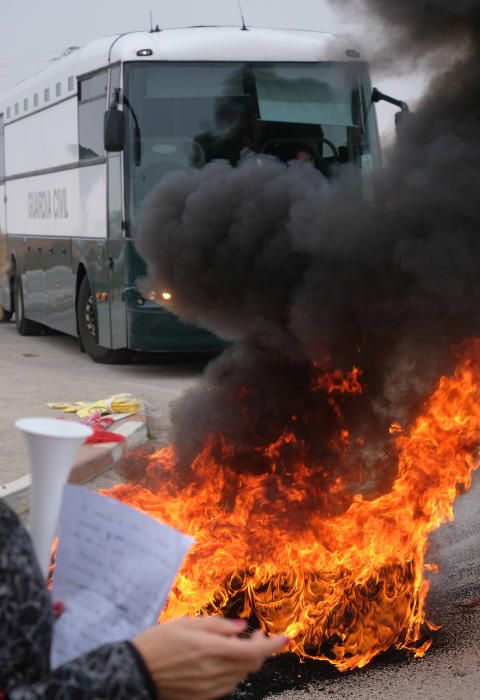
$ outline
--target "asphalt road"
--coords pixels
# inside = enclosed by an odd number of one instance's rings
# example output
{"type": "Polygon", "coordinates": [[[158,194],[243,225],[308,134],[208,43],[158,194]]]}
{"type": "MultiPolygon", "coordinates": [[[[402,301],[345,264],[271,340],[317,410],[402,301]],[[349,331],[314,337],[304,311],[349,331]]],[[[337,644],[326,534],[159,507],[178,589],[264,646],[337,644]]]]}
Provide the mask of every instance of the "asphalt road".
{"type": "Polygon", "coordinates": [[[22,337],[17,334],[14,323],[0,323],[0,443],[2,447],[0,454],[0,485],[10,482],[28,473],[26,450],[21,435],[14,427],[15,420],[24,416],[44,416],[55,417],[63,413],[47,408],[48,402],[71,402],[85,400],[95,401],[117,393],[129,392],[148,402],[161,412],[167,425],[169,404],[197,380],[209,358],[156,355],[139,355],[132,364],[121,366],[98,365],[80,352],[77,339],[61,335],[48,335],[36,337],[22,337]]]}
{"type": "Polygon", "coordinates": [[[327,664],[308,662],[301,664],[292,656],[282,656],[268,662],[262,671],[236,692],[233,700],[480,700],[480,473],[476,473],[471,491],[456,500],[455,521],[442,526],[435,534],[431,542],[429,560],[440,564],[440,573],[432,577],[432,585],[427,604],[428,618],[442,627],[434,636],[432,647],[423,659],[416,660],[405,652],[390,652],[376,659],[363,670],[340,674],[327,664]]]}
{"type": "MultiPolygon", "coordinates": [[[[315,662],[299,663],[293,656],[282,656],[268,662],[262,671],[237,690],[235,700],[415,700],[480,700],[480,605],[471,605],[480,595],[480,473],[476,473],[471,491],[456,501],[455,521],[442,527],[432,539],[430,561],[437,561],[441,567],[440,573],[432,578],[432,587],[428,600],[429,618],[443,628],[435,633],[432,647],[423,660],[415,660],[405,653],[389,652],[362,670],[341,675],[328,665],[315,662]]],[[[168,404],[199,378],[206,359],[157,356],[139,356],[133,364],[125,366],[97,365],[79,351],[77,340],[65,336],[19,337],[13,324],[0,324],[0,439],[2,447],[0,454],[0,485],[27,473],[27,459],[21,436],[12,426],[18,417],[29,415],[58,415],[45,406],[49,401],[70,401],[103,398],[117,392],[131,392],[162,411],[168,423],[168,404]]]]}

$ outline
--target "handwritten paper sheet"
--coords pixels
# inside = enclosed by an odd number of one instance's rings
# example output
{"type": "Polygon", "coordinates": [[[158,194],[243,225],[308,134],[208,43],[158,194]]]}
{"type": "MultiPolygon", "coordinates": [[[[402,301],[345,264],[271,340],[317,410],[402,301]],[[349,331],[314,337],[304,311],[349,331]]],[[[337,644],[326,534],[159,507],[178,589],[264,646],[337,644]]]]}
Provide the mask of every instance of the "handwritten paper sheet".
{"type": "Polygon", "coordinates": [[[65,610],[54,626],[51,661],[53,669],[103,644],[130,639],[148,626],[155,624],[181,564],[193,541],[191,538],[126,505],[79,486],[67,484],[64,491],[58,531],[59,539],[52,592],[53,600],[64,602],[65,610]]]}

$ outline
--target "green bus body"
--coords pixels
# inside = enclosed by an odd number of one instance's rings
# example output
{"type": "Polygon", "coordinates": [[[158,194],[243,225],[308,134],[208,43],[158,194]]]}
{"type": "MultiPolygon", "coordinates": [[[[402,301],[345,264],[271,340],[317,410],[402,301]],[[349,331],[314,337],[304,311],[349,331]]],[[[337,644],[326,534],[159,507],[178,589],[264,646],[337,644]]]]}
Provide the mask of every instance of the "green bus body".
{"type": "Polygon", "coordinates": [[[7,320],[14,312],[20,334],[36,334],[46,327],[75,336],[79,335],[85,350],[99,362],[124,361],[130,351],[220,351],[228,343],[204,329],[180,321],[171,311],[141,294],[136,283],[147,274],[147,266],[137,250],[137,222],[145,197],[166,173],[192,167],[199,168],[221,157],[236,165],[245,147],[262,154],[271,154],[287,162],[293,142],[305,143],[326,162],[336,159],[356,164],[367,175],[380,161],[378,134],[367,65],[359,60],[358,54],[333,37],[307,38],[301,33],[267,29],[233,33],[234,29],[184,29],[182,34],[163,32],[158,37],[140,33],[110,39],[62,59],[35,78],[11,90],[0,101],[0,228],[6,233],[9,269],[0,294],[7,320]],[[123,114],[126,141],[118,148],[106,150],[103,131],[105,113],[113,108],[123,114]],[[33,142],[25,140],[37,129],[33,142]],[[48,148],[41,151],[43,137],[48,148]]]}

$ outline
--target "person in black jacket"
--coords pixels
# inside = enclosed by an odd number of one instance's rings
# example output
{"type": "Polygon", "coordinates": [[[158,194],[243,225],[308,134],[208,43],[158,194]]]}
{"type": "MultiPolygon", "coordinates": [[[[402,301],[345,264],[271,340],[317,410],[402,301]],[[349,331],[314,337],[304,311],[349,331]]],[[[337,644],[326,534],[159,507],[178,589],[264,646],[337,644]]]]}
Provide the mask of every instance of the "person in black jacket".
{"type": "Polygon", "coordinates": [[[212,700],[232,692],[236,684],[249,673],[258,670],[267,656],[281,651],[288,640],[281,636],[267,638],[259,633],[246,640],[237,636],[246,628],[243,621],[218,618],[184,618],[146,630],[131,641],[105,645],[52,671],[49,662],[54,614],[49,592],[46,588],[28,535],[17,517],[0,498],[0,700],[155,700],[212,700]]]}

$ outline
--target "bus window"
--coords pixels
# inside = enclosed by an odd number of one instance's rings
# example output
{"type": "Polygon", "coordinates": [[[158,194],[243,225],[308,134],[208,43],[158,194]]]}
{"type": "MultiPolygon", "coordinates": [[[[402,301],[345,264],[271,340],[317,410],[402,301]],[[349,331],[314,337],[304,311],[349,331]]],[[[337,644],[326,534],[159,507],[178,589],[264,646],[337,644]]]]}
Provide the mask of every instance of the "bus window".
{"type": "Polygon", "coordinates": [[[248,137],[252,130],[251,120],[253,100],[244,89],[244,64],[136,64],[127,65],[124,90],[130,106],[126,109],[127,123],[127,179],[130,190],[129,197],[131,214],[133,219],[147,194],[167,172],[190,167],[200,167],[217,158],[227,159],[232,163],[237,163],[243,148],[249,143],[248,137]],[[135,119],[141,136],[141,159],[135,158],[135,119]]]}
{"type": "Polygon", "coordinates": [[[311,124],[324,124],[342,126],[353,126],[352,119],[351,87],[348,83],[348,73],[342,68],[342,64],[320,66],[313,64],[283,65],[254,69],[260,116],[263,121],[311,124]]]}
{"type": "Polygon", "coordinates": [[[82,79],[79,83],[79,98],[81,102],[85,102],[103,97],[104,99],[107,91],[107,70],[98,73],[88,78],[82,79]]]}
{"type": "MultiPolygon", "coordinates": [[[[121,153],[109,153],[107,156],[107,169],[108,225],[108,237],[111,239],[121,239],[123,236],[122,221],[123,217],[122,204],[122,158],[121,153]]],[[[120,64],[111,67],[110,70],[108,100],[108,104],[111,105],[114,98],[114,91],[120,88],[121,74],[120,64]]]]}
{"type": "Polygon", "coordinates": [[[323,174],[329,177],[335,172],[334,166],[340,163],[353,162],[358,163],[361,123],[354,109],[356,78],[346,63],[271,64],[253,67],[259,109],[261,142],[260,148],[261,152],[272,154],[284,161],[295,159],[300,144],[312,154],[312,161],[323,174]]]}
{"type": "Polygon", "coordinates": [[[360,92],[363,116],[365,123],[365,135],[362,153],[363,164],[365,168],[371,170],[379,166],[381,162],[381,153],[379,135],[374,104],[371,98],[372,92],[371,84],[368,75],[366,75],[361,86],[360,92]]]}
{"type": "Polygon", "coordinates": [[[79,127],[79,159],[81,160],[104,157],[103,125],[104,112],[106,108],[107,86],[107,70],[79,82],[79,103],[78,107],[79,127]]]}
{"type": "Polygon", "coordinates": [[[127,133],[125,154],[128,218],[132,224],[145,198],[166,173],[183,168],[200,167],[215,159],[225,159],[235,166],[245,149],[275,156],[285,162],[295,159],[297,151],[307,149],[316,168],[329,178],[337,171],[336,165],[349,162],[361,166],[363,136],[367,147],[370,134],[365,128],[360,105],[358,68],[342,62],[249,64],[245,63],[148,63],[126,64],[124,86],[127,133]]]}

